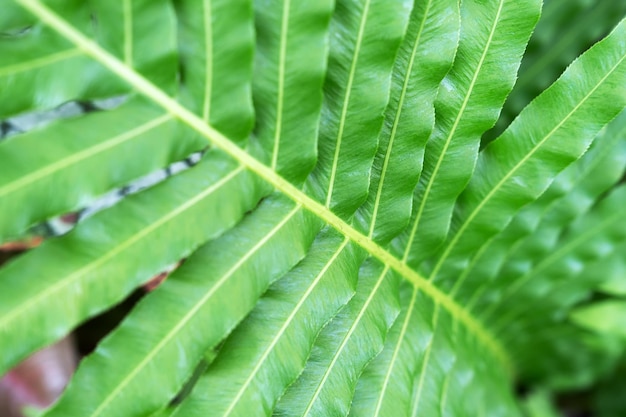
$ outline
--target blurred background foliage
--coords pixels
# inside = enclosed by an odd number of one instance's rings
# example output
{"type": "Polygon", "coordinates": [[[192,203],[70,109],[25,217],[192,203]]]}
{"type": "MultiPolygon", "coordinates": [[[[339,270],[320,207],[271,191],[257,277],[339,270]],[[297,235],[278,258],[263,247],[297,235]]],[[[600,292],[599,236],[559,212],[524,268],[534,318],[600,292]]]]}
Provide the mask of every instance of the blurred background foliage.
{"type": "MultiPolygon", "coordinates": [[[[570,63],[595,43],[608,34],[626,14],[626,0],[544,0],[543,13],[532,37],[521,65],[517,83],[506,102],[499,119],[494,128],[484,134],[482,146],[499,136],[521,110],[560,76],[570,63]]],[[[557,393],[539,389],[528,392],[520,386],[520,395],[524,397],[525,410],[529,417],[626,417],[626,356],[617,368],[599,384],[579,392],[557,393]]],[[[581,325],[592,330],[606,333],[608,339],[626,338],[626,271],[620,267],[626,264],[623,259],[614,259],[610,277],[594,301],[594,306],[589,308],[582,307],[572,313],[572,319],[581,325]]],[[[618,257],[626,252],[619,250],[618,257]]]]}

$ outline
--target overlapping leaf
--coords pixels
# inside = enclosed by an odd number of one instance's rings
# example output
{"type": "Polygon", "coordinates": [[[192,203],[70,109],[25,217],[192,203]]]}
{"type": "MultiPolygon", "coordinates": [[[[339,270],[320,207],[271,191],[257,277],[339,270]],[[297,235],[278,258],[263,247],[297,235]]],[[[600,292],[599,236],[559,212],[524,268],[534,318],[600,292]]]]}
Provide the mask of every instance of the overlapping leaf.
{"type": "Polygon", "coordinates": [[[596,138],[589,151],[579,160],[557,176],[547,191],[537,200],[523,209],[502,232],[478,253],[456,282],[453,291],[457,299],[463,299],[469,302],[469,308],[479,310],[490,301],[481,297],[486,294],[493,304],[494,299],[499,296],[500,290],[510,285],[510,277],[515,276],[530,266],[539,253],[546,254],[553,250],[557,243],[557,239],[567,224],[587,211],[594,202],[622,178],[626,165],[626,112],[615,120],[596,138]],[[470,290],[464,291],[466,284],[470,290]]]}
{"type": "Polygon", "coordinates": [[[164,405],[180,388],[207,350],[216,346],[249,311],[268,286],[296,263],[307,250],[307,245],[295,245],[294,240],[305,242],[312,240],[310,222],[299,207],[283,199],[270,198],[233,230],[199,250],[154,293],[149,296],[79,369],[74,382],[63,399],[47,414],[52,415],[84,414],[93,416],[117,414],[142,414],[164,405]],[[85,382],[105,373],[108,377],[87,394],[83,389],[85,382]],[[128,394],[143,391],[147,396],[137,405],[128,394]],[[154,381],[159,388],[144,389],[145,381],[154,381]],[[107,359],[111,356],[125,358],[112,366],[107,359]],[[149,332],[140,330],[146,325],[150,326],[149,332]],[[168,364],[169,369],[163,373],[163,364],[168,364]],[[273,262],[265,262],[268,257],[273,258],[273,262]]]}
{"type": "Polygon", "coordinates": [[[188,254],[202,243],[222,233],[237,222],[245,212],[256,204],[258,196],[253,178],[240,167],[220,154],[212,154],[203,164],[146,192],[127,199],[120,204],[89,219],[67,236],[44,243],[38,250],[19,258],[2,270],[0,280],[4,288],[0,293],[1,301],[0,342],[3,353],[3,370],[28,353],[49,343],[84,320],[120,300],[137,286],[188,254]],[[231,193],[242,188],[250,191],[234,199],[231,193]],[[199,221],[203,218],[211,218],[211,222],[199,221]],[[144,256],[150,252],[155,258],[144,256]]]}
{"type": "Polygon", "coordinates": [[[401,245],[401,250],[408,253],[404,257],[415,267],[434,253],[446,237],[455,199],[469,181],[473,171],[482,134],[495,123],[497,116],[506,96],[512,88],[524,47],[540,14],[540,2],[533,0],[515,2],[499,1],[479,2],[467,1],[461,2],[461,31],[457,55],[453,67],[443,81],[435,104],[437,117],[432,135],[427,144],[424,166],[416,191],[416,203],[411,226],[401,245]]]}
{"type": "Polygon", "coordinates": [[[175,0],[178,34],[178,42],[182,81],[178,93],[181,101],[204,120],[221,131],[237,144],[244,145],[252,127],[254,116],[250,94],[253,57],[254,28],[251,3],[246,0],[227,1],[211,0],[175,0]]]}
{"type": "Polygon", "coordinates": [[[502,135],[481,152],[474,177],[460,198],[452,232],[433,269],[432,276],[453,276],[465,266],[468,256],[476,251],[476,242],[484,242],[503,229],[520,207],[534,200],[543,192],[558,173],[582,155],[601,128],[621,112],[626,104],[626,91],[621,80],[626,72],[626,50],[623,40],[626,35],[626,22],[622,21],[608,37],[596,45],[572,64],[559,80],[528,106],[502,135]],[[596,71],[588,71],[592,66],[596,71]]]}
{"type": "Polygon", "coordinates": [[[600,339],[567,320],[571,306],[605,284],[586,275],[573,286],[564,278],[578,275],[578,265],[620,249],[624,235],[617,211],[623,204],[623,186],[594,207],[594,202],[619,179],[623,168],[623,140],[610,128],[584,159],[559,176],[626,105],[626,22],[579,59],[494,142],[479,154],[480,136],[493,125],[515,79],[521,56],[539,13],[539,1],[346,0],[311,2],[257,0],[93,1],[2,0],[8,4],[0,21],[0,95],[18,97],[0,108],[0,116],[54,106],[66,101],[129,94],[129,103],[115,110],[56,123],[0,144],[0,156],[11,161],[0,170],[0,212],[8,219],[0,222],[2,236],[15,236],[34,223],[84,205],[93,197],[200,148],[200,137],[213,147],[199,165],[92,217],[66,236],[49,242],[0,269],[0,345],[3,369],[126,296],[136,286],[183,257],[190,257],[164,284],[144,299],[84,363],[66,394],[47,415],[465,415],[511,416],[520,413],[512,394],[512,368],[529,380],[592,381],[624,346],[600,339]],[[507,243],[535,241],[550,229],[552,254],[542,258],[507,243]],[[527,256],[533,266],[513,284],[497,275],[527,256]],[[194,371],[202,373],[180,403],[166,407],[194,371]],[[596,352],[610,352],[603,364],[584,368],[596,352]],[[563,346],[573,341],[579,350],[568,365],[563,346]],[[575,185],[579,173],[600,173],[575,185]],[[540,360],[534,360],[532,346],[544,347],[540,360]],[[498,320],[478,308],[490,304],[498,320]],[[546,329],[560,335],[556,343],[546,336],[546,329]],[[208,349],[216,349],[209,364],[203,359],[208,349]],[[521,207],[534,201],[508,226],[521,207]],[[565,221],[583,215],[573,227],[565,221]],[[97,128],[76,136],[86,126],[97,128]]]}
{"type": "Polygon", "coordinates": [[[520,68],[520,77],[506,102],[501,115],[495,128],[487,134],[486,140],[495,139],[530,101],[556,80],[572,61],[613,29],[626,12],[626,3],[609,0],[545,0],[541,18],[532,37],[520,68]]]}

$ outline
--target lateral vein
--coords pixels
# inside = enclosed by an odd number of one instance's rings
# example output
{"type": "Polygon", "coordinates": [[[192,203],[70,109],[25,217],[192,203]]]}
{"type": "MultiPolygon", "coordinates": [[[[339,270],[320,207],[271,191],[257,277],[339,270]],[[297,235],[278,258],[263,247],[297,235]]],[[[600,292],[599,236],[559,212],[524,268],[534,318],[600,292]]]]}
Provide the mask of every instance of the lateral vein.
{"type": "Polygon", "coordinates": [[[12,75],[20,72],[24,72],[32,70],[65,60],[67,60],[82,55],[83,53],[80,49],[76,48],[66,50],[62,51],[28,61],[2,67],[0,67],[0,77],[4,77],[8,75],[12,75]]]}
{"type": "Polygon", "coordinates": [[[256,175],[263,179],[297,203],[327,223],[419,288],[440,304],[467,326],[498,359],[509,372],[513,371],[512,362],[504,347],[484,325],[480,322],[454,300],[430,282],[382,247],[355,229],[349,224],[264,164],[249,154],[188,109],[183,106],[134,70],[106,51],[95,42],[74,28],[38,0],[14,0],[85,52],[135,88],[140,93],[154,102],[205,137],[210,143],[228,154],[256,175]]]}

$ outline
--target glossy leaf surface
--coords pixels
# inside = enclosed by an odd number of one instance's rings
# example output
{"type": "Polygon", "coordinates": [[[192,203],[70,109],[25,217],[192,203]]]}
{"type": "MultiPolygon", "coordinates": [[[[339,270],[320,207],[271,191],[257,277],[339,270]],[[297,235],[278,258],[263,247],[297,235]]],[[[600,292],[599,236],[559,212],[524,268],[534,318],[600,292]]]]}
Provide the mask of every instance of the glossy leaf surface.
{"type": "MultiPolygon", "coordinates": [[[[151,291],[127,312],[121,323],[83,360],[64,395],[44,414],[51,416],[465,416],[522,416],[526,403],[515,396],[515,384],[529,385],[533,390],[579,388],[593,383],[609,372],[626,349],[626,341],[615,325],[593,326],[598,317],[622,313],[619,272],[624,270],[624,202],[626,75],[626,21],[622,20],[610,34],[574,61],[557,81],[524,109],[498,139],[480,149],[482,135],[493,126],[515,82],[522,57],[541,11],[539,0],[329,0],[306,2],[291,0],[134,0],[81,2],[74,0],[0,0],[0,118],[0,230],[2,248],[13,247],[58,216],[92,207],[97,198],[129,188],[72,228],[0,267],[0,371],[6,372],[29,354],[61,338],[88,319],[116,305],[146,282],[151,291]],[[68,101],[100,112],[75,112],[51,122],[39,119],[68,101]],[[170,164],[202,150],[202,161],[181,172],[170,164]],[[133,181],[154,172],[165,180],[144,189],[133,181]],[[117,108],[95,106],[93,99],[123,100],[117,108]],[[153,280],[164,271],[171,272],[164,283],[153,280]],[[594,302],[598,291],[610,300],[594,302]]],[[[545,12],[553,14],[561,0],[550,1],[545,12]]]]}

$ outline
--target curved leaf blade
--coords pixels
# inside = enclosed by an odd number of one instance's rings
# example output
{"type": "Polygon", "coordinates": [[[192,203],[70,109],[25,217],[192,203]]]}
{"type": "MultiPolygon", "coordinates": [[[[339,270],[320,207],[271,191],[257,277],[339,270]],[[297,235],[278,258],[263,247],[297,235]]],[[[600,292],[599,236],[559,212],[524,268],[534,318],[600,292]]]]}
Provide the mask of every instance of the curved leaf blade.
{"type": "Polygon", "coordinates": [[[625,108],[626,99],[626,21],[622,21],[612,33],[573,63],[557,82],[528,106],[502,135],[481,152],[474,177],[459,200],[459,209],[454,222],[454,230],[443,249],[431,275],[436,281],[438,276],[454,276],[467,262],[467,258],[476,251],[475,242],[485,242],[505,227],[517,211],[524,205],[534,200],[546,189],[557,174],[582,155],[598,132],[625,108]]]}
{"type": "Polygon", "coordinates": [[[396,51],[403,36],[411,3],[407,0],[337,0],[330,26],[330,45],[328,69],[324,89],[325,94],[319,130],[318,148],[319,160],[307,184],[314,195],[341,218],[348,219],[366,198],[369,185],[369,173],[377,146],[377,139],[383,120],[382,114],[388,101],[390,78],[396,51]]]}
{"type": "Polygon", "coordinates": [[[203,142],[196,140],[180,140],[181,136],[190,136],[170,116],[140,100],[133,100],[117,109],[90,114],[82,118],[55,123],[45,129],[26,133],[0,145],[0,158],[3,162],[0,168],[0,209],[4,215],[0,219],[0,241],[16,236],[30,226],[51,217],[84,207],[94,198],[113,188],[124,185],[132,180],[183,158],[203,147],[203,142]],[[141,153],[146,146],[158,145],[149,153],[141,153]],[[101,127],[94,130],[94,124],[101,127]]]}
{"type": "MultiPolygon", "coordinates": [[[[13,115],[28,110],[51,108],[69,100],[110,97],[128,92],[128,87],[105,69],[102,65],[88,58],[84,51],[41,23],[31,17],[23,19],[23,24],[32,27],[16,36],[0,36],[0,89],[3,99],[3,104],[0,117],[13,115]]],[[[133,65],[144,76],[172,92],[176,82],[175,20],[167,1],[129,1],[113,2],[103,1],[85,2],[73,0],[51,5],[57,10],[62,10],[73,26],[111,53],[123,59],[126,49],[134,52],[133,65]],[[160,27],[159,31],[152,38],[158,47],[144,45],[141,37],[131,35],[136,31],[141,32],[153,27],[160,27]],[[132,4],[139,8],[134,19],[125,19],[132,14],[132,4]],[[102,23],[94,24],[93,15],[102,23]]],[[[7,6],[3,2],[3,11],[7,6]]],[[[11,26],[18,22],[12,21],[11,26]]]]}
{"type": "Polygon", "coordinates": [[[304,416],[326,414],[341,416],[347,416],[359,376],[369,361],[382,349],[385,337],[397,315],[397,292],[398,278],[386,268],[374,262],[368,262],[361,268],[355,296],[324,329],[317,339],[308,362],[302,374],[294,384],[290,386],[278,403],[274,412],[276,416],[304,416]]]}
{"type": "Polygon", "coordinates": [[[227,136],[234,142],[243,146],[246,142],[253,126],[254,112],[251,93],[254,39],[254,26],[251,0],[176,0],[175,3],[178,26],[178,49],[180,53],[180,74],[183,79],[178,94],[182,103],[189,109],[227,136]]]}
{"type": "Polygon", "coordinates": [[[542,253],[546,254],[555,249],[557,238],[570,222],[587,211],[594,202],[614,186],[622,177],[626,168],[626,112],[623,112],[619,117],[609,124],[599,136],[595,139],[590,148],[579,160],[573,163],[558,175],[548,189],[535,201],[523,208],[510,223],[472,262],[455,284],[452,293],[457,300],[469,299],[468,308],[473,309],[475,305],[492,303],[500,290],[510,285],[511,278],[517,276],[528,265],[542,253]],[[490,298],[482,299],[483,294],[490,298]]]}
{"type": "Polygon", "coordinates": [[[252,308],[271,282],[277,279],[303,257],[310,242],[313,238],[307,217],[298,206],[281,198],[270,197],[232,230],[198,250],[153,293],[149,295],[113,333],[81,365],[75,378],[62,398],[45,416],[88,415],[93,417],[109,415],[142,415],[162,407],[180,388],[204,353],[223,339],[252,308]],[[85,392],[84,385],[102,375],[98,388],[85,392]],[[280,250],[281,255],[271,264],[263,260],[280,250]],[[132,393],[142,392],[143,401],[137,405],[132,393]],[[125,359],[113,365],[108,361],[111,355],[125,359]],[[154,324],[146,329],[146,321],[154,324]],[[247,243],[241,244],[244,237],[247,243]]]}
{"type": "Polygon", "coordinates": [[[120,300],[137,286],[176,262],[202,243],[226,230],[242,217],[243,213],[253,207],[258,201],[256,182],[244,170],[218,152],[211,152],[205,162],[151,189],[128,198],[121,203],[89,219],[62,238],[45,242],[38,249],[19,258],[0,271],[0,350],[4,353],[0,369],[4,371],[25,355],[65,334],[82,320],[93,315],[120,300]],[[199,222],[195,219],[213,217],[213,222],[199,222]],[[150,252],[159,262],[142,255],[150,252]],[[233,194],[233,189],[249,191],[233,194]]]}
{"type": "Polygon", "coordinates": [[[455,200],[471,177],[477,156],[481,135],[494,124],[506,97],[513,87],[522,55],[532,31],[539,17],[541,3],[536,0],[512,1],[504,0],[487,1],[461,1],[461,28],[459,45],[454,65],[443,81],[435,102],[436,120],[433,132],[426,146],[423,170],[416,190],[414,214],[407,234],[402,240],[404,257],[414,268],[434,253],[447,236],[455,200]]]}
{"type": "Polygon", "coordinates": [[[412,390],[419,367],[431,342],[433,330],[430,322],[421,318],[429,316],[429,310],[433,309],[433,302],[409,283],[403,282],[400,286],[400,301],[401,311],[389,333],[383,350],[368,366],[359,380],[350,412],[351,416],[361,416],[410,415],[412,390]],[[418,313],[414,314],[412,309],[419,309],[418,313]]]}
{"type": "Polygon", "coordinates": [[[415,1],[410,17],[406,35],[399,49],[393,72],[389,103],[385,111],[385,118],[379,138],[378,150],[370,173],[370,189],[367,199],[357,212],[357,220],[361,226],[374,241],[384,244],[403,230],[408,223],[411,213],[413,193],[421,171],[425,144],[431,133],[434,123],[434,101],[439,84],[451,66],[458,41],[459,21],[458,0],[437,1],[415,1]]]}
{"type": "Polygon", "coordinates": [[[520,68],[520,76],[503,109],[502,114],[495,128],[488,133],[488,138],[493,139],[500,135],[510,123],[530,101],[556,80],[571,62],[599,40],[608,34],[626,13],[626,3],[604,0],[585,1],[579,0],[570,1],[553,0],[545,2],[544,10],[532,38],[520,68]]]}
{"type": "Polygon", "coordinates": [[[596,274],[581,275],[582,265],[607,256],[621,248],[626,240],[626,230],[622,214],[626,196],[626,188],[622,185],[616,188],[591,211],[574,223],[559,240],[559,244],[540,261],[528,268],[527,272],[515,279],[502,296],[502,300],[510,300],[513,295],[517,301],[504,312],[501,308],[484,311],[483,316],[508,344],[520,361],[520,368],[528,377],[562,389],[585,386],[602,374],[616,361],[620,353],[611,339],[604,339],[577,327],[566,319],[573,305],[589,297],[590,293],[602,283],[603,277],[596,274]],[[538,347],[548,353],[544,358],[533,354],[538,347]],[[530,304],[537,306],[531,310],[520,308],[530,304]],[[576,346],[574,350],[564,349],[565,346],[576,346]]]}
{"type": "Polygon", "coordinates": [[[271,168],[296,185],[302,184],[316,163],[318,125],[322,103],[322,88],[325,75],[328,46],[327,31],[334,1],[324,0],[314,2],[257,0],[255,4],[255,20],[258,45],[255,58],[254,96],[256,115],[255,136],[264,152],[271,168]]]}
{"type": "Polygon", "coordinates": [[[316,337],[322,328],[353,295],[359,265],[349,241],[333,233],[321,232],[304,261],[269,289],[251,314],[226,341],[219,355],[195,386],[193,391],[180,408],[180,416],[205,415],[226,416],[271,415],[274,405],[287,386],[294,381],[304,367],[316,337]],[[252,347],[247,343],[255,339],[260,342],[252,347]],[[214,386],[220,386],[220,391],[215,391],[214,386]]]}

